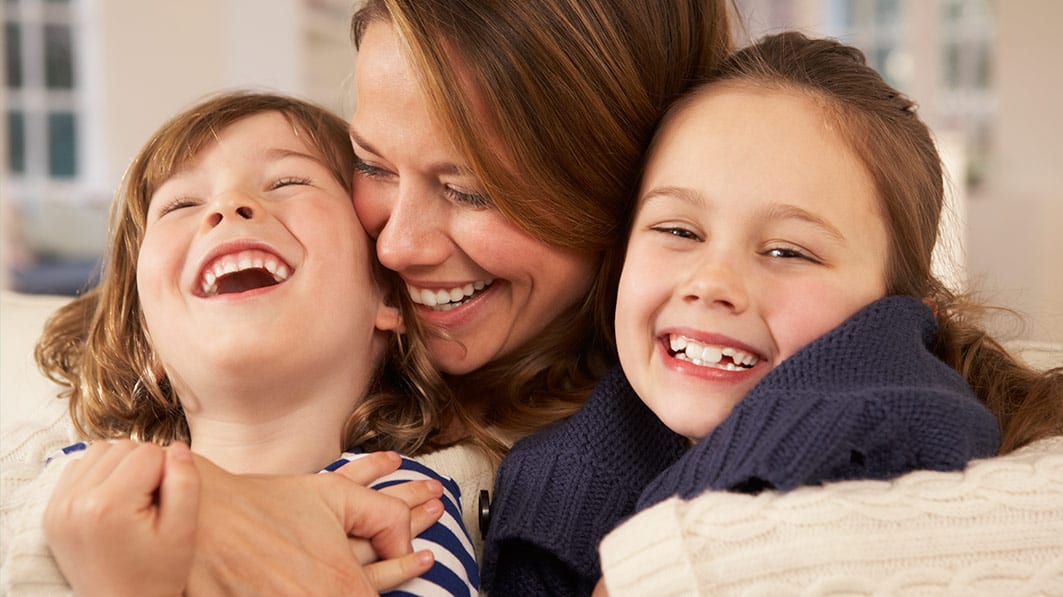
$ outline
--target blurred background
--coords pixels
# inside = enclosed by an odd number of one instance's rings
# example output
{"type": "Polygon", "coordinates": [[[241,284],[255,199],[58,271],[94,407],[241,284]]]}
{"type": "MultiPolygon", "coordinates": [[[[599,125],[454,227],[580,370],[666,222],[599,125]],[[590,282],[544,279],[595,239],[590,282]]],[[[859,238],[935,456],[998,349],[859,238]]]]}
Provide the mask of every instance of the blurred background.
{"type": "MultiPolygon", "coordinates": [[[[307,97],[347,117],[352,113],[350,77],[354,54],[349,41],[348,22],[355,0],[1,0],[2,42],[0,49],[4,66],[0,131],[0,287],[30,293],[73,294],[94,284],[106,236],[108,206],[127,164],[148,136],[167,118],[208,93],[237,86],[276,90],[307,97]]],[[[975,289],[982,299],[1023,313],[1026,327],[1000,319],[997,331],[1011,337],[1063,343],[1063,119],[1059,108],[1063,91],[1063,38],[1056,29],[1063,20],[1063,1],[1047,0],[736,0],[742,41],[782,29],[796,28],[811,34],[835,37],[862,48],[871,63],[894,85],[918,101],[920,113],[934,131],[951,179],[950,209],[939,268],[957,289],[975,289]]]]}

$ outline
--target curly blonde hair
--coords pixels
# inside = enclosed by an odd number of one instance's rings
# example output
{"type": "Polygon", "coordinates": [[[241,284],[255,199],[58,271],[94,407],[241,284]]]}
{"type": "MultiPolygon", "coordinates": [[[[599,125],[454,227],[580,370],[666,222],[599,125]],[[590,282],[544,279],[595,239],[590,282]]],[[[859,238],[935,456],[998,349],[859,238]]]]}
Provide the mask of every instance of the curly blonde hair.
{"type": "MultiPolygon", "coordinates": [[[[175,440],[192,441],[179,397],[173,391],[149,341],[136,285],[137,258],[144,236],[150,199],[160,185],[195,158],[225,128],[242,119],[268,111],[282,114],[308,146],[317,150],[337,181],[350,193],[353,179],[353,154],[345,121],[324,109],[304,101],[281,95],[238,91],[213,96],[167,121],[145,144],[129,166],[111,207],[109,242],[103,271],[99,284],[59,309],[48,321],[34,353],[39,367],[48,377],[65,388],[60,395],[68,399],[71,418],[81,436],[90,439],[126,437],[165,445],[175,440]]],[[[432,448],[443,407],[434,397],[445,397],[441,381],[428,364],[420,330],[410,314],[413,304],[386,270],[375,263],[374,270],[391,304],[399,306],[408,325],[406,337],[392,337],[384,361],[365,398],[348,418],[341,439],[345,447],[361,446],[367,449],[392,449],[410,453],[432,448]]]]}

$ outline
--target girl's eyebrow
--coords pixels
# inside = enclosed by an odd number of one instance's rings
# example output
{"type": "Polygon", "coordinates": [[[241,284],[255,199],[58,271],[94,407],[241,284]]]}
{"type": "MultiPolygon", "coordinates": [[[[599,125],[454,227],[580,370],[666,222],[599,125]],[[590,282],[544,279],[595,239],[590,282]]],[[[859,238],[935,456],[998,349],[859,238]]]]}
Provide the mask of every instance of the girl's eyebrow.
{"type": "Polygon", "coordinates": [[[700,192],[690,188],[674,186],[654,187],[641,197],[642,203],[670,198],[677,199],[690,204],[695,207],[706,207],[704,199],[700,192]]]}
{"type": "Polygon", "coordinates": [[[318,163],[325,163],[320,156],[305,152],[282,147],[273,147],[265,150],[264,155],[267,159],[271,159],[275,160],[285,158],[292,157],[311,160],[318,163]]]}
{"type": "Polygon", "coordinates": [[[819,229],[828,236],[843,244],[846,240],[843,234],[827,220],[815,214],[795,205],[783,203],[775,203],[766,208],[765,217],[770,220],[796,220],[808,223],[819,229]]]}
{"type": "MultiPolygon", "coordinates": [[[[837,228],[825,219],[796,205],[785,203],[772,203],[763,212],[763,218],[770,221],[797,220],[810,224],[819,229],[828,236],[839,242],[845,243],[846,239],[837,228]]],[[[678,200],[695,208],[708,209],[709,206],[702,194],[697,190],[685,187],[670,186],[654,187],[640,198],[643,204],[670,199],[678,200]]]]}
{"type": "MultiPolygon", "coordinates": [[[[440,162],[430,166],[429,170],[437,174],[460,176],[474,176],[472,170],[467,167],[447,162],[440,162]]],[[[349,128],[348,130],[352,143],[370,153],[378,156],[383,155],[378,151],[371,144],[357,133],[353,128],[349,128]]]]}

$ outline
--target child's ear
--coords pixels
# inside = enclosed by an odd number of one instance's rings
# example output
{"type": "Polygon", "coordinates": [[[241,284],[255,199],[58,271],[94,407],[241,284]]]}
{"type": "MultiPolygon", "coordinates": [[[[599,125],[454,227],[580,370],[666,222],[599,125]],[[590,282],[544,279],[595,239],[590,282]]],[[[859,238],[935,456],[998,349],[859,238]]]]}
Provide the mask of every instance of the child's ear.
{"type": "Polygon", "coordinates": [[[378,307],[375,323],[375,327],[380,331],[388,332],[405,333],[405,328],[400,309],[396,307],[389,305],[383,300],[381,300],[378,307]]]}

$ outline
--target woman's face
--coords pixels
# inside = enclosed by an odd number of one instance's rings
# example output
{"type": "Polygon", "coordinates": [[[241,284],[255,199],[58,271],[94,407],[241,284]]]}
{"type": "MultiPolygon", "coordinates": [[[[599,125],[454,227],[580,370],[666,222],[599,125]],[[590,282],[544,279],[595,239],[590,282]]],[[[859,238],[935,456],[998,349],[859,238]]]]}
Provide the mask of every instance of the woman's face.
{"type": "Polygon", "coordinates": [[[449,338],[430,341],[431,359],[442,371],[462,375],[504,356],[536,337],[551,321],[586,295],[594,274],[593,258],[546,244],[528,235],[494,208],[482,193],[480,184],[433,117],[428,102],[389,22],[371,23],[362,39],[356,66],[357,106],[351,125],[352,144],[357,157],[354,202],[358,216],[376,242],[379,261],[403,277],[420,317],[445,331],[449,338]]]}

